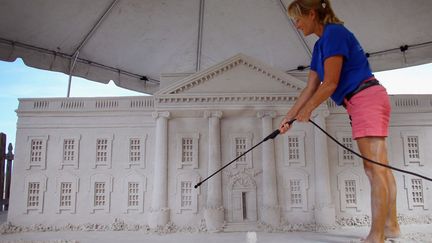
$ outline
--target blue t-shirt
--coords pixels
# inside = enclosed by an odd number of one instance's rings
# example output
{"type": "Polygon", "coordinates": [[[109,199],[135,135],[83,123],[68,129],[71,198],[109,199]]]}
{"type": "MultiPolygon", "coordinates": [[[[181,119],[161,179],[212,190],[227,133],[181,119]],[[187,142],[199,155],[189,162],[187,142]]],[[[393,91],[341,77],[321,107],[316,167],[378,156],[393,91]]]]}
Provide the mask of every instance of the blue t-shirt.
{"type": "Polygon", "coordinates": [[[356,89],[361,82],[373,76],[366,56],[358,41],[353,34],[341,24],[326,24],[324,28],[323,34],[315,44],[311,64],[311,70],[317,72],[319,78],[322,82],[324,78],[324,61],[329,57],[337,55],[344,56],[343,64],[338,85],[335,91],[331,96],[337,105],[341,105],[345,96],[356,89]]]}

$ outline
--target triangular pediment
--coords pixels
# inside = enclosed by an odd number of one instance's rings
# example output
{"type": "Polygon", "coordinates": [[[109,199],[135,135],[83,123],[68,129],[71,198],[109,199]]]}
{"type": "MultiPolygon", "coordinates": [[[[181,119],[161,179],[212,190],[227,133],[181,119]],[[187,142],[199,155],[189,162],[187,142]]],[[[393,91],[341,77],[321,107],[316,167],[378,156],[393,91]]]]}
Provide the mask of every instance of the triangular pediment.
{"type": "Polygon", "coordinates": [[[239,54],[219,64],[213,66],[207,69],[189,76],[159,91],[155,95],[170,95],[222,94],[245,94],[249,93],[252,94],[259,93],[276,94],[298,92],[304,88],[306,83],[290,75],[266,65],[243,54],[239,54]]]}

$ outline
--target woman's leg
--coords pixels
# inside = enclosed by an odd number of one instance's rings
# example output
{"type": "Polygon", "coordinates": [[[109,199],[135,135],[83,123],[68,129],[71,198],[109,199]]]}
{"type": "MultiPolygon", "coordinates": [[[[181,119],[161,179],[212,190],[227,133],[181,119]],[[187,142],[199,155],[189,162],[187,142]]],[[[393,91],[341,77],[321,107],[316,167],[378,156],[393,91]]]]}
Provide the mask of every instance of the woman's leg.
{"type": "MultiPolygon", "coordinates": [[[[370,242],[379,243],[384,242],[387,232],[387,226],[393,225],[398,230],[397,219],[392,216],[396,216],[396,189],[393,176],[390,169],[364,161],[364,168],[371,186],[371,200],[372,224],[370,232],[364,242],[370,242]]],[[[365,157],[384,164],[388,164],[386,142],[384,137],[363,137],[356,140],[361,153],[365,157]]],[[[395,232],[395,230],[391,229],[392,237],[395,232]]]]}
{"type": "Polygon", "coordinates": [[[400,231],[399,224],[397,218],[397,210],[396,203],[397,189],[395,179],[391,170],[389,168],[387,171],[387,180],[389,191],[389,209],[387,218],[385,226],[385,231],[384,233],[386,238],[396,238],[400,236],[400,231]]]}

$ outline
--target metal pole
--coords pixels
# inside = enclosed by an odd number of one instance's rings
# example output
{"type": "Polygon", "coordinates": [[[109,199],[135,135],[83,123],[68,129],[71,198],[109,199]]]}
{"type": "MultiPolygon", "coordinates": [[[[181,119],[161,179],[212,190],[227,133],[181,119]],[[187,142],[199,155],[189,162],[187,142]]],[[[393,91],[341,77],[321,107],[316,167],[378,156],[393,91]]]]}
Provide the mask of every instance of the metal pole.
{"type": "Polygon", "coordinates": [[[3,211],[4,201],[4,175],[5,165],[6,139],[6,134],[2,133],[0,133],[0,211],[3,211]]]}
{"type": "Polygon", "coordinates": [[[70,93],[72,77],[72,73],[79,55],[79,52],[92,36],[99,26],[115,5],[118,1],[119,0],[114,0],[105,11],[103,14],[85,37],[81,42],[77,48],[72,56],[74,59],[71,63],[69,73],[69,80],[68,84],[67,97],[70,97],[70,93]]]}
{"type": "Polygon", "coordinates": [[[11,181],[12,163],[12,162],[14,159],[13,148],[12,143],[9,143],[8,148],[8,152],[6,155],[7,164],[6,167],[6,178],[5,193],[4,208],[7,212],[9,205],[10,191],[11,181]]]}
{"type": "Polygon", "coordinates": [[[200,71],[201,67],[201,57],[202,47],[203,29],[204,11],[205,0],[200,0],[199,18],[198,29],[197,51],[196,60],[196,72],[200,71]]]}

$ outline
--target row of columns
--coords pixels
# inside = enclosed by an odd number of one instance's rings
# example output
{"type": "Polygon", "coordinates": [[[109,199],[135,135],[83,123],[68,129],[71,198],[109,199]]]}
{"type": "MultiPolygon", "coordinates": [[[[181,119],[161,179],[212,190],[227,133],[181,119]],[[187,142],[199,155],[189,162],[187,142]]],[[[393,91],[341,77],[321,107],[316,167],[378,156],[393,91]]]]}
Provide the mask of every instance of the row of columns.
{"type": "MultiPolygon", "coordinates": [[[[153,185],[151,205],[149,220],[150,227],[156,227],[159,225],[166,225],[169,221],[168,192],[168,120],[170,117],[170,112],[155,112],[152,117],[156,119],[155,160],[153,178],[153,185]]],[[[314,128],[315,156],[315,174],[314,178],[315,182],[315,219],[317,224],[324,225],[334,225],[335,221],[335,212],[331,197],[330,184],[330,179],[327,149],[327,139],[320,131],[314,128]]],[[[277,192],[277,172],[275,156],[275,149],[273,140],[269,140],[262,144],[262,167],[263,173],[262,188],[263,196],[261,212],[261,220],[265,223],[272,225],[279,225],[281,212],[277,192]]],[[[216,231],[220,230],[224,223],[224,219],[222,173],[218,173],[212,179],[207,181],[207,199],[204,214],[208,231],[216,231]]],[[[208,175],[222,167],[221,154],[221,131],[220,120],[222,117],[222,111],[206,111],[204,117],[208,119],[209,142],[208,140],[208,175]]],[[[261,119],[262,127],[262,137],[264,138],[274,130],[273,125],[273,120],[277,113],[273,111],[261,111],[257,113],[257,117],[261,119]]],[[[325,118],[329,114],[325,112],[318,112],[313,118],[317,124],[325,129],[325,118]]]]}

